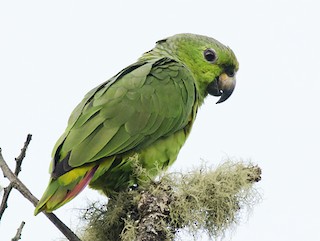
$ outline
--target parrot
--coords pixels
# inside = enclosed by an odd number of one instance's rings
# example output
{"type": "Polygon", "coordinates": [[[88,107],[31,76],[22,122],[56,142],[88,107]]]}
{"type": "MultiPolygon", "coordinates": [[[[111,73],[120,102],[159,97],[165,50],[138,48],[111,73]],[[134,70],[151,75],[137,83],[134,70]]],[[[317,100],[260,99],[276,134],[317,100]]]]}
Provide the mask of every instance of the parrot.
{"type": "Polygon", "coordinates": [[[179,152],[188,137],[200,106],[208,95],[219,97],[217,103],[222,103],[230,97],[236,87],[236,74],[239,68],[239,64],[233,50],[213,38],[202,35],[187,33],[182,33],[157,41],[154,48],[146,52],[135,62],[87,93],[84,98],[75,108],[71,114],[66,129],[53,148],[50,166],[50,178],[48,186],[34,211],[35,216],[41,212],[52,212],[74,198],[88,185],[110,197],[116,193],[126,190],[133,184],[139,185],[139,179],[134,174],[133,168],[134,156],[143,168],[148,171],[148,175],[155,178],[161,170],[166,170],[177,158],[179,152]]]}

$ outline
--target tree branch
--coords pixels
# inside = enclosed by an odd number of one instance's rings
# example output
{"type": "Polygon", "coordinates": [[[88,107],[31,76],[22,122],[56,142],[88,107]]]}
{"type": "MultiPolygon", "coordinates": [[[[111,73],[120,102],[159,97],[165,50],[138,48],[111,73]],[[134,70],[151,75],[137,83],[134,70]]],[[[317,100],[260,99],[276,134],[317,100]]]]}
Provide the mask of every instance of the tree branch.
{"type": "MultiPolygon", "coordinates": [[[[183,229],[188,231],[194,238],[201,233],[206,233],[213,239],[223,236],[226,230],[239,222],[242,215],[260,201],[260,196],[254,187],[254,183],[259,182],[261,178],[261,169],[249,163],[235,162],[228,161],[215,168],[210,167],[204,165],[185,174],[179,172],[162,174],[156,182],[151,179],[141,183],[138,188],[117,193],[109,199],[107,203],[94,203],[84,210],[83,220],[87,222],[82,239],[88,241],[104,241],[108,240],[119,241],[165,241],[179,239],[179,231],[183,229]]],[[[141,173],[142,168],[137,167],[136,173],[141,173]]]]}
{"type": "MultiPolygon", "coordinates": [[[[6,199],[5,201],[2,201],[5,210],[7,204],[7,200],[9,195],[12,188],[14,188],[17,190],[36,207],[38,200],[28,189],[9,168],[2,155],[1,148],[0,149],[0,167],[4,175],[10,182],[9,186],[5,189],[11,190],[10,191],[4,190],[4,195],[6,199]]],[[[49,213],[43,212],[47,217],[65,236],[68,240],[73,241],[81,241],[59,218],[55,215],[53,213],[49,213]]],[[[21,151],[20,155],[16,159],[17,165],[20,165],[15,170],[18,174],[21,169],[21,164],[26,152],[27,147],[31,140],[31,135],[28,135],[27,140],[24,146],[21,151]]],[[[2,209],[2,204],[1,207],[2,209]]],[[[2,213],[3,214],[4,210],[2,213]]]]}
{"type": "Polygon", "coordinates": [[[23,228],[25,224],[25,223],[26,222],[22,221],[18,229],[17,230],[16,235],[10,240],[13,241],[17,241],[21,239],[21,236],[23,228]]]}
{"type": "MultiPolygon", "coordinates": [[[[21,148],[21,152],[17,158],[15,158],[16,164],[14,175],[17,176],[21,170],[21,168],[22,162],[25,156],[27,148],[32,138],[32,135],[28,133],[27,138],[22,149],[21,148]]],[[[8,206],[8,204],[7,204],[9,196],[13,187],[13,185],[10,181],[10,183],[4,190],[3,198],[0,207],[0,221],[2,217],[5,210],[8,206]]],[[[4,172],[4,177],[6,177],[5,173],[4,172]]]]}
{"type": "Polygon", "coordinates": [[[26,154],[26,150],[27,150],[29,144],[30,144],[32,137],[32,135],[30,134],[28,134],[25,142],[23,148],[22,148],[20,153],[18,157],[16,159],[15,157],[16,165],[14,174],[17,176],[18,176],[18,175],[21,170],[21,168],[22,162],[26,154]]]}

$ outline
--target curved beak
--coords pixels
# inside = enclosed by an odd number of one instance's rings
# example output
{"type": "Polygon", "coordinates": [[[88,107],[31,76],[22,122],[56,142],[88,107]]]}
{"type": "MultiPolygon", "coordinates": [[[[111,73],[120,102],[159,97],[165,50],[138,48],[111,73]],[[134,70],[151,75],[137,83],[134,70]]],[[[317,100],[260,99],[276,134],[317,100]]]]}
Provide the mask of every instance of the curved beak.
{"type": "Polygon", "coordinates": [[[228,99],[231,95],[233,92],[236,85],[236,80],[235,75],[233,76],[229,76],[225,73],[222,73],[221,75],[208,85],[207,90],[210,95],[216,96],[220,96],[220,99],[215,103],[221,103],[228,99]]]}

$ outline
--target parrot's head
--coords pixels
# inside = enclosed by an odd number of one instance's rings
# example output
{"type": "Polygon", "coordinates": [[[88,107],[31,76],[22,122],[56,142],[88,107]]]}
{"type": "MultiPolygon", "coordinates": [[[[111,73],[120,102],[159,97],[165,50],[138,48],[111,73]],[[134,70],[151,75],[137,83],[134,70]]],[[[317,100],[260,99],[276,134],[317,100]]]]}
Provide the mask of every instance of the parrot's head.
{"type": "Polygon", "coordinates": [[[158,41],[155,50],[161,51],[162,53],[166,53],[185,65],[191,72],[194,77],[196,86],[200,101],[202,102],[204,98],[208,94],[215,96],[221,96],[217,103],[223,102],[229,98],[233,92],[236,84],[236,75],[239,65],[234,53],[230,48],[222,44],[215,39],[200,35],[190,34],[178,34],[171,37],[158,41]]]}

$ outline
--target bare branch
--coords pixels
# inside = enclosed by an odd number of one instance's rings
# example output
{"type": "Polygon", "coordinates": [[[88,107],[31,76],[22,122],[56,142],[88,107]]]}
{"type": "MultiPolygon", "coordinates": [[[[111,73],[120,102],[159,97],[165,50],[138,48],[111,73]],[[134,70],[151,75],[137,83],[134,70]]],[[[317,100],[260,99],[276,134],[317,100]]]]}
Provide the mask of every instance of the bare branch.
{"type": "Polygon", "coordinates": [[[3,196],[0,207],[0,221],[6,208],[8,207],[7,202],[9,196],[12,189],[12,187],[11,182],[7,187],[3,188],[3,196]]]}
{"type": "Polygon", "coordinates": [[[10,182],[10,185],[12,185],[12,187],[16,189],[27,199],[35,206],[37,204],[38,200],[28,189],[15,175],[10,169],[7,164],[4,160],[2,155],[1,148],[0,149],[0,168],[1,168],[4,175],[10,182]]]}
{"type": "Polygon", "coordinates": [[[18,175],[21,170],[21,168],[22,162],[26,154],[26,152],[27,148],[31,141],[32,137],[32,135],[30,134],[28,134],[26,140],[22,149],[21,148],[21,152],[17,158],[15,158],[16,164],[15,171],[14,173],[17,177],[18,175]]]}
{"type": "MultiPolygon", "coordinates": [[[[18,175],[21,170],[21,168],[22,162],[25,156],[27,148],[32,138],[32,135],[28,133],[27,138],[22,149],[21,148],[21,152],[17,158],[15,158],[16,163],[15,172],[15,176],[19,176],[18,175]]],[[[10,181],[10,184],[2,191],[4,191],[3,198],[1,202],[0,209],[0,221],[2,218],[3,214],[5,210],[8,206],[8,199],[10,194],[13,187],[13,185],[10,181]]],[[[5,172],[4,175],[6,178],[5,172]]]]}
{"type": "MultiPolygon", "coordinates": [[[[35,206],[37,205],[38,201],[38,200],[28,189],[9,168],[2,155],[1,148],[0,149],[0,168],[1,168],[4,175],[10,182],[9,187],[8,185],[7,190],[10,186],[10,192],[13,187],[17,190],[27,199],[35,206]]],[[[47,217],[65,236],[68,240],[73,241],[81,241],[59,218],[55,215],[52,213],[47,213],[43,212],[47,217]]],[[[20,163],[20,168],[16,168],[16,172],[17,170],[18,174],[21,168],[21,163],[25,155],[26,150],[29,143],[30,143],[31,137],[28,136],[27,140],[21,151],[21,154],[16,158],[17,164],[20,163]]],[[[9,196],[9,194],[5,194],[3,195],[9,196]]],[[[7,205],[5,200],[4,205],[7,205]]],[[[9,191],[4,191],[5,193],[9,191]]]]}
{"type": "Polygon", "coordinates": [[[13,241],[17,241],[21,239],[21,236],[23,228],[25,224],[25,223],[26,222],[22,221],[18,229],[17,230],[16,235],[10,240],[13,241]]]}
{"type": "Polygon", "coordinates": [[[52,223],[61,231],[68,240],[73,241],[81,241],[73,231],[68,228],[55,214],[51,213],[43,212],[52,223]]]}

